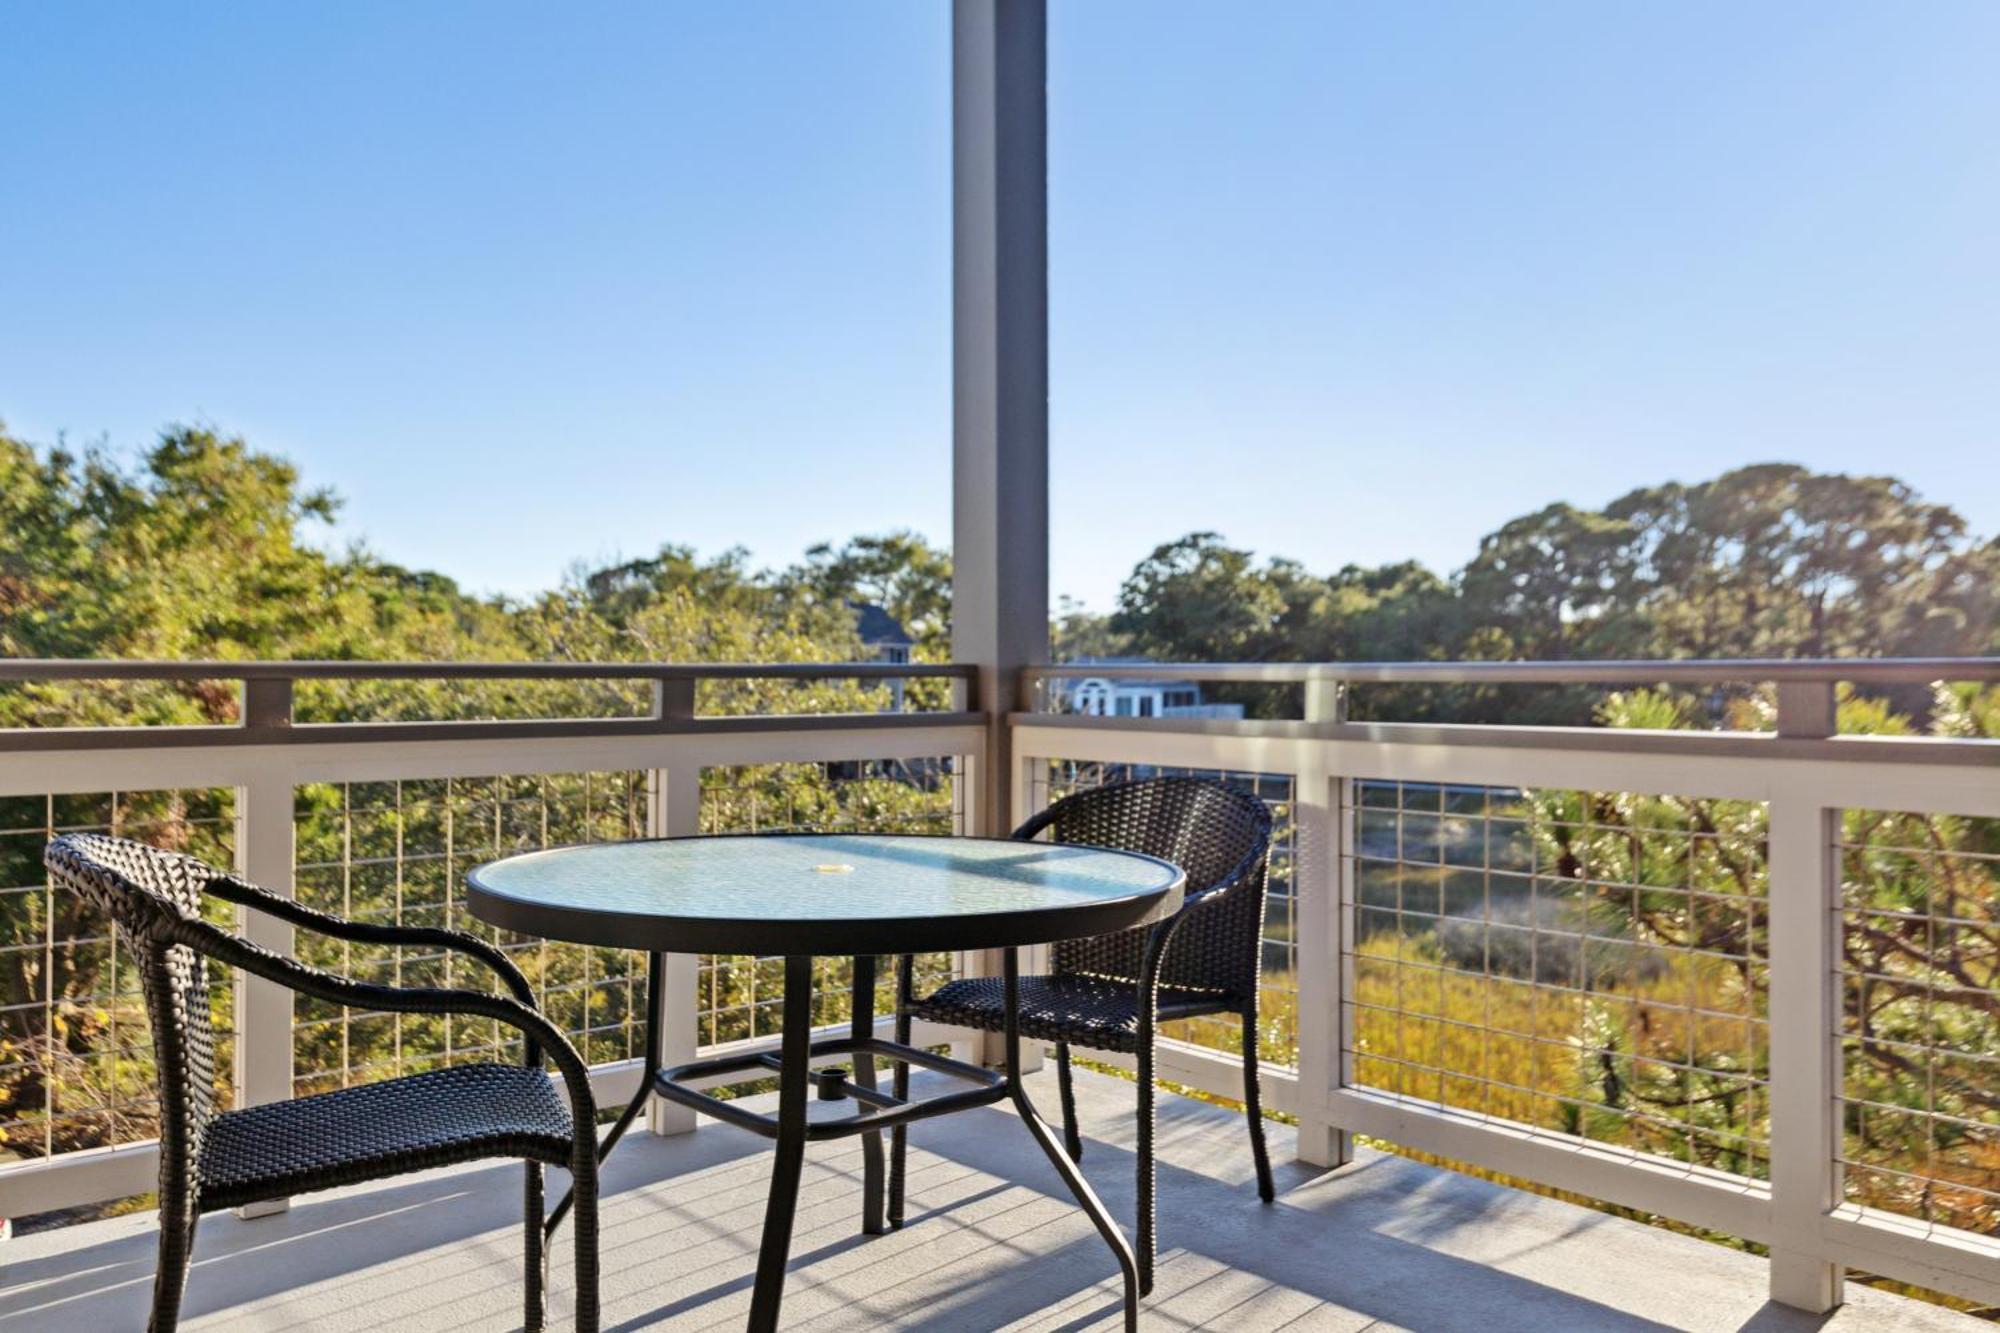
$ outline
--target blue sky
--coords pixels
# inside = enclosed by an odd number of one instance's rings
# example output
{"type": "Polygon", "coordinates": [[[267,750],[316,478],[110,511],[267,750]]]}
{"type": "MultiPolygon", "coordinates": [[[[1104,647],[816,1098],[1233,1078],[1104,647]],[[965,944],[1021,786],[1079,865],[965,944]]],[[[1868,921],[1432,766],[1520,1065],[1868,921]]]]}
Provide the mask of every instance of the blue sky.
{"type": "MultiPolygon", "coordinates": [[[[2000,532],[2000,155],[1999,4],[1962,2],[1289,4],[1052,0],[1053,585],[1102,609],[1151,546],[1197,527],[1319,567],[1413,557],[1450,569],[1496,524],[1558,498],[1595,505],[1634,485],[1772,459],[1899,475],[2000,532]]],[[[786,563],[811,541],[903,526],[949,540],[949,6],[929,0],[840,4],[61,6],[0,0],[0,419],[25,438],[138,447],[167,421],[202,420],[287,455],[350,502],[337,534],[488,591],[549,585],[572,560],[642,554],[669,540],[786,563]]]]}

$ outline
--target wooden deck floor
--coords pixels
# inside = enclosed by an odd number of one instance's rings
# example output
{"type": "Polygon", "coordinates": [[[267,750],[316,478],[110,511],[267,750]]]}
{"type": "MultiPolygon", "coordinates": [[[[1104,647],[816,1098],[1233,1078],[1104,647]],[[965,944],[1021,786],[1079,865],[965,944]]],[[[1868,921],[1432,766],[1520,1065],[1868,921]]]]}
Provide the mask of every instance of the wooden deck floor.
{"type": "MultiPolygon", "coordinates": [[[[1972,1333],[1991,1325],[1864,1288],[1828,1321],[1765,1303],[1765,1264],[1752,1256],[1377,1153],[1330,1174],[1292,1164],[1290,1133],[1273,1125],[1281,1198],[1270,1207],[1256,1201],[1241,1118],[1205,1103],[1162,1098],[1162,1269],[1143,1321],[1148,1329],[1307,1330],[1747,1330],[1762,1333],[1880,1329],[1972,1333]]],[[[1115,1270],[1101,1243],[1009,1110],[987,1109],[916,1127],[909,1226],[872,1240],[858,1235],[858,1142],[827,1144],[810,1151],[785,1308],[786,1326],[819,1330],[1074,1330],[1118,1328],[1115,1270]]],[[[184,1328],[241,1330],[503,1330],[519,1327],[518,1171],[490,1164],[298,1199],[286,1215],[245,1222],[223,1213],[203,1220],[184,1328]]],[[[692,1136],[628,1139],[606,1168],[604,1291],[607,1329],[736,1329],[744,1322],[768,1174],[761,1139],[707,1123],[692,1136]]],[[[0,1246],[0,1326],[38,1333],[142,1328],[153,1262],[151,1219],[129,1216],[19,1237],[0,1246]]],[[[1087,1074],[1080,1082],[1088,1174],[1120,1217],[1132,1210],[1130,1084],[1087,1074]]],[[[551,1327],[566,1327],[571,1303],[568,1244],[557,1242],[551,1327]]],[[[1052,1107],[1053,1083],[1036,1075],[1037,1098],[1052,1107]]]]}

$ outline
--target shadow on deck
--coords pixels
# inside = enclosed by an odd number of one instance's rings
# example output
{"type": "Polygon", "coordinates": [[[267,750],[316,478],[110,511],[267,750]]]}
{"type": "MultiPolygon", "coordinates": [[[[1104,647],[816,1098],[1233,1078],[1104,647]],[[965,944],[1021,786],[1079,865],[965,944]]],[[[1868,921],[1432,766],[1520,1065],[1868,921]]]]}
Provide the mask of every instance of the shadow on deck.
{"type": "MultiPolygon", "coordinates": [[[[1379,1153],[1330,1173],[1292,1163],[1290,1131],[1272,1126],[1280,1199],[1258,1204],[1240,1117],[1205,1103],[1161,1097],[1161,1268],[1143,1320],[1149,1329],[1310,1330],[1726,1330],[1790,1333],[1888,1328],[1943,1333],[1987,1324],[1863,1287],[1830,1320],[1767,1304],[1765,1263],[1745,1254],[1379,1153]]],[[[859,1141],[816,1146],[809,1154],[785,1306],[786,1325],[819,1330],[1090,1330],[1119,1327],[1115,1265],[1011,1111],[991,1107],[914,1128],[908,1225],[885,1238],[859,1236],[859,1141]]],[[[223,1213],[203,1219],[183,1326],[189,1329],[502,1330],[520,1327],[519,1173],[514,1167],[488,1164],[300,1199],[286,1215],[245,1222],[223,1213]]],[[[762,1139],[708,1123],[692,1136],[627,1139],[606,1166],[604,1227],[606,1329],[740,1329],[746,1315],[768,1170],[762,1139]]],[[[154,1260],[150,1216],[104,1220],[13,1240],[0,1253],[0,1325],[54,1333],[143,1328],[154,1260]]],[[[1132,1215],[1131,1087],[1110,1077],[1079,1075],[1087,1174],[1117,1216],[1132,1215]]],[[[550,1327],[566,1327],[572,1294],[566,1229],[555,1248],[550,1327]]],[[[1053,1079],[1033,1079],[1038,1103],[1054,1107],[1053,1079]]]]}

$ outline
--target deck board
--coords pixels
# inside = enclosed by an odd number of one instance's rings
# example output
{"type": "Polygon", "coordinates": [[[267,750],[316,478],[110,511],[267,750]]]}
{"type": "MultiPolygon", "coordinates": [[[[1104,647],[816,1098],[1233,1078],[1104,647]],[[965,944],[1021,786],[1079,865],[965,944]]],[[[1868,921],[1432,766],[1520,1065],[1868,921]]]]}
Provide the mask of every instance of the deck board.
{"type": "MultiPolygon", "coordinates": [[[[1824,1321],[1766,1303],[1764,1261],[1747,1254],[1376,1152],[1330,1174],[1292,1163],[1290,1131],[1272,1125],[1280,1200],[1267,1208],[1256,1201],[1241,1118],[1214,1106],[1167,1095],[1161,1102],[1161,1270],[1144,1318],[1147,1329],[1601,1331],[1689,1330],[1854,1333],[1871,1328],[1972,1333],[1990,1324],[1852,1284],[1849,1304],[1824,1321]]],[[[994,1107],[915,1127],[908,1227],[888,1237],[858,1235],[860,1147],[854,1139],[810,1149],[785,1306],[785,1325],[826,1331],[904,1329],[1070,1333],[1119,1327],[1115,1269],[1095,1234],[1009,1111],[994,1107]]],[[[183,1327],[192,1330],[506,1330],[520,1327],[519,1169],[491,1163],[298,1199],[287,1214],[245,1222],[223,1213],[202,1221],[183,1327]]],[[[607,1165],[604,1252],[605,1329],[740,1329],[746,1314],[768,1170],[761,1139],[708,1122],[692,1136],[628,1139],[607,1165]]],[[[17,1238],[0,1247],[0,1326],[51,1333],[143,1327],[153,1264],[151,1218],[125,1216],[17,1238]]],[[[1130,1085],[1104,1076],[1079,1076],[1087,1174],[1121,1218],[1132,1211],[1130,1085]]],[[[566,1228],[555,1249],[551,1328],[566,1328],[572,1293],[566,1228]]],[[[1037,1100],[1054,1107],[1052,1076],[1034,1078],[1037,1100]]]]}

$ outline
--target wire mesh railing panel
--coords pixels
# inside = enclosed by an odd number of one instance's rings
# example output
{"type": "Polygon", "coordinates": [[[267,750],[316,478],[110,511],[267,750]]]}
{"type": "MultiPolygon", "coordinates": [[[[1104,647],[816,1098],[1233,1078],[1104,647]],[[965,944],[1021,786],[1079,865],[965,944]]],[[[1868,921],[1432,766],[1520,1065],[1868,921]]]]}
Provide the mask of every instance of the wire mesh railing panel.
{"type": "MultiPolygon", "coordinates": [[[[956,780],[956,760],[941,757],[915,760],[833,762],[719,767],[704,770],[699,827],[703,834],[742,833],[829,832],[950,835],[964,827],[963,785],[956,780]]],[[[783,1022],[783,958],[704,954],[700,960],[697,1003],[699,1042],[706,1046],[778,1034],[783,1022]]],[[[851,1016],[852,963],[846,958],[820,958],[815,963],[814,1024],[825,1025],[846,1022],[851,1016]]],[[[952,977],[952,955],[939,953],[916,957],[916,982],[920,994],[952,977]]],[[[878,1015],[893,1012],[894,988],[891,959],[878,961],[875,1008],[878,1015]]]]}
{"type": "MultiPolygon", "coordinates": [[[[477,865],[499,857],[550,846],[638,837],[646,834],[646,779],[639,771],[464,779],[413,780],[301,786],[295,795],[296,893],[300,902],[353,920],[464,929],[498,944],[524,972],[542,1008],[593,1065],[635,1057],[643,1051],[645,957],[630,951],[550,942],[497,931],[474,918],[465,907],[465,877],[477,865]]],[[[301,996],[294,1008],[294,1087],[301,1094],[464,1062],[518,1059],[521,1045],[512,1028],[475,1017],[379,1013],[350,1009],[301,996]]],[[[491,969],[455,953],[403,946],[377,947],[334,940],[301,930],[297,942],[300,959],[360,980],[395,985],[494,988],[491,969]]]]}
{"type": "MultiPolygon", "coordinates": [[[[1298,940],[1299,909],[1294,812],[1295,782],[1289,774],[1052,759],[1035,767],[1033,796],[1038,809],[1074,793],[1109,783],[1163,776],[1197,777],[1221,782],[1262,799],[1273,813],[1274,829],[1265,914],[1260,939],[1262,953],[1259,995],[1259,1059],[1283,1067],[1297,1066],[1299,1049],[1298,940]]],[[[1240,1021],[1231,1015],[1175,1020],[1160,1025],[1160,1035],[1235,1054],[1241,1050],[1240,1021]]]]}
{"type": "Polygon", "coordinates": [[[1353,1084],[1568,1136],[1618,1145],[1759,1178],[1768,1176],[1767,839],[1763,804],[1681,796],[1356,781],[1344,813],[1351,1013],[1343,1047],[1353,1084]]]}
{"type": "Polygon", "coordinates": [[[1841,823],[1840,976],[1843,1004],[1840,1157],[1846,1200],[1933,1223],[1989,1234],[2000,1229],[2000,819],[1847,809],[1841,823]]]}
{"type": "MultiPolygon", "coordinates": [[[[158,1133],[158,1102],[152,1041],[137,968],[117,929],[74,894],[51,884],[42,864],[43,849],[51,838],[65,832],[105,832],[192,854],[225,868],[233,862],[234,792],[228,788],[0,798],[0,1161],[52,1155],[149,1139],[158,1133]]],[[[210,968],[212,1014],[218,1045],[217,1083],[224,1105],[230,1105],[233,1062],[232,974],[226,968],[210,968]]],[[[235,909],[219,902],[210,908],[217,922],[231,923],[235,909]]]]}

